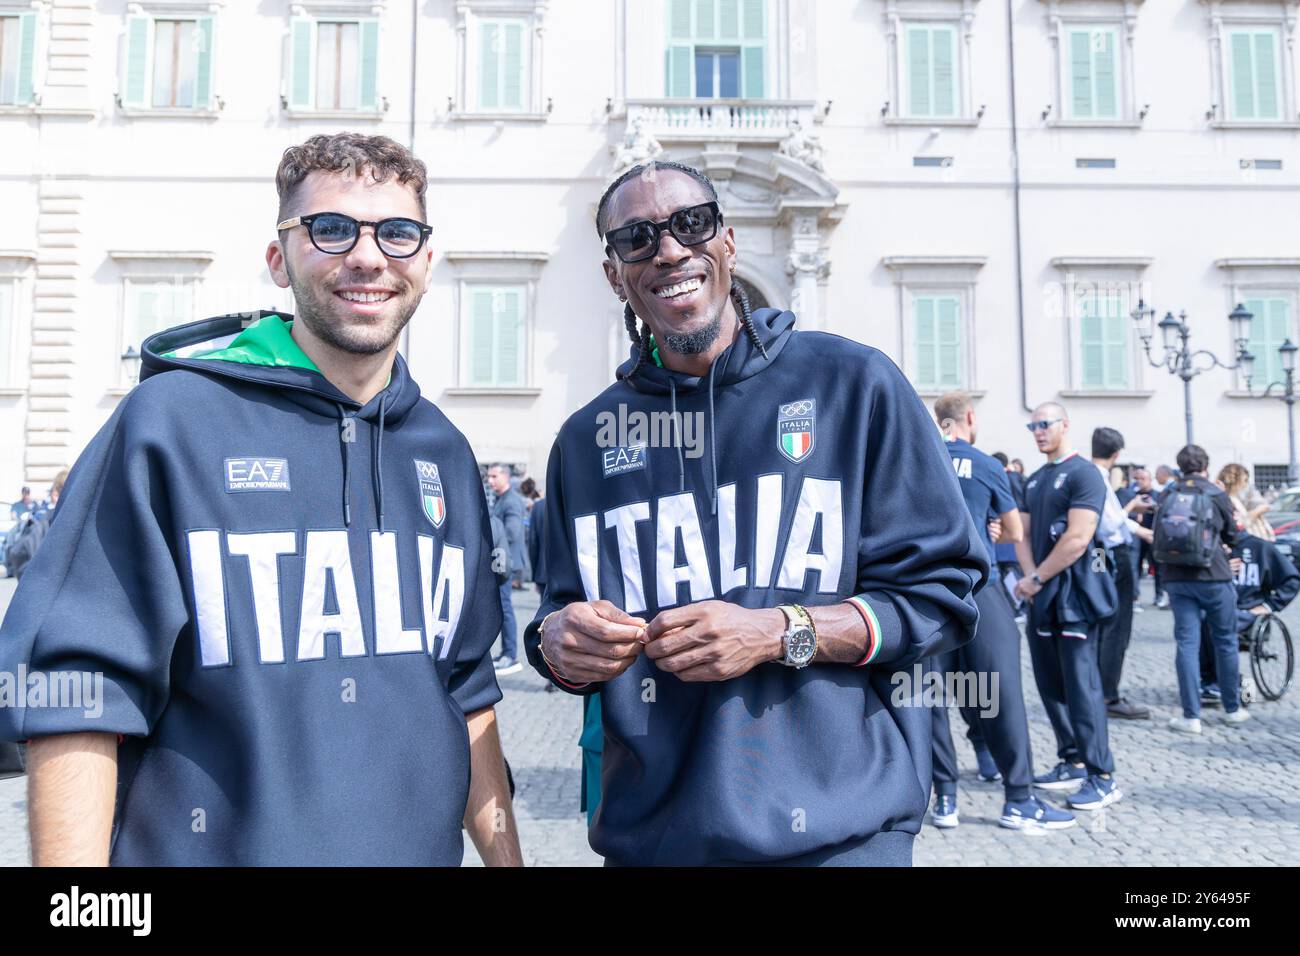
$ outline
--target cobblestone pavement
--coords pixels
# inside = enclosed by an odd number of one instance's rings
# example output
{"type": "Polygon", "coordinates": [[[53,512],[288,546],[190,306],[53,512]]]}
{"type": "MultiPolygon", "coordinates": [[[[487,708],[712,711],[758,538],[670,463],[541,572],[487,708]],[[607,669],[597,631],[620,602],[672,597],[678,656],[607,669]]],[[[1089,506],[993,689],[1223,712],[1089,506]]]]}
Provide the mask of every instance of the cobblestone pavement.
{"type": "MultiPolygon", "coordinates": [[[[1237,728],[1220,724],[1217,711],[1206,711],[1204,735],[1190,738],[1168,731],[1164,720],[1178,711],[1170,612],[1151,609],[1150,582],[1144,582],[1145,612],[1135,615],[1134,637],[1127,656],[1123,688],[1128,698],[1154,709],[1152,721],[1111,721],[1111,743],[1124,800],[1102,812],[1081,815],[1079,828],[1037,837],[998,828],[1002,796],[1000,786],[979,783],[960,717],[953,713],[952,726],[963,771],[960,796],[961,826],[941,832],[926,824],[916,845],[915,858],[918,865],[1295,865],[1300,861],[1300,689],[1293,689],[1280,703],[1257,703],[1250,709],[1257,719],[1237,728]]],[[[584,821],[578,810],[580,707],[570,695],[546,692],[544,682],[529,669],[501,679],[505,697],[498,708],[505,750],[517,783],[516,810],[526,862],[530,865],[599,865],[600,860],[587,845],[584,821]]],[[[24,865],[27,861],[24,782],[19,779],[0,782],[0,865],[24,865]]],[[[1036,695],[1026,653],[1022,656],[1036,771],[1055,763],[1053,735],[1036,695]]],[[[520,592],[515,599],[520,623],[531,619],[536,597],[520,592]]],[[[1300,607],[1283,615],[1300,640],[1300,607]]],[[[13,582],[0,580],[0,610],[8,602],[13,582]]],[[[467,845],[466,864],[479,862],[473,848],[467,845]]]]}

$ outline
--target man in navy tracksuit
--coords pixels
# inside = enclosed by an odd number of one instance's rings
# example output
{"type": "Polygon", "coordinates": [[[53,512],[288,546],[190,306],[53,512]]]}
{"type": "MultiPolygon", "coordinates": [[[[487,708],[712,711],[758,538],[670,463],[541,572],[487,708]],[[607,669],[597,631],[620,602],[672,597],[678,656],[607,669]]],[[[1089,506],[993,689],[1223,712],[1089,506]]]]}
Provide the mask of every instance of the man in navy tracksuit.
{"type": "Polygon", "coordinates": [[[144,343],[142,378],[75,463],[47,540],[23,580],[0,630],[0,671],[96,678],[97,700],[0,708],[0,739],[30,739],[30,819],[34,863],[40,864],[217,865],[460,864],[463,823],[487,863],[520,862],[493,708],[500,696],[489,654],[501,622],[487,513],[474,456],[464,438],[419,391],[396,345],[428,285],[433,257],[425,242],[425,166],[389,138],[346,134],[316,137],[286,151],[276,177],[282,206],[266,261],[275,282],[293,289],[298,314],[260,313],[207,319],[154,335],[144,343]]]}
{"type": "Polygon", "coordinates": [[[1034,780],[1037,787],[1070,792],[1067,801],[1073,809],[1098,810],[1121,799],[1122,793],[1113,777],[1114,766],[1108,742],[1108,725],[1098,660],[1099,633],[1103,622],[1115,613],[1116,593],[1105,550],[1094,541],[1107,487],[1096,466],[1071,448],[1068,413],[1058,403],[1040,404],[1028,425],[1047,462],[1026,481],[1025,540],[1016,545],[1025,576],[1017,585],[1018,594],[1031,600],[1028,644],[1039,693],[1057,739],[1060,764],[1034,780]]]}
{"type": "MultiPolygon", "coordinates": [[[[978,729],[1003,779],[1006,798],[999,824],[1006,828],[1038,831],[1067,828],[1076,825],[1072,814],[1039,800],[1031,791],[1033,779],[1030,741],[1020,679],[1020,632],[1015,623],[1010,602],[1000,580],[994,575],[975,595],[980,614],[978,631],[970,643],[941,655],[934,662],[939,673],[969,675],[991,681],[996,674],[998,694],[989,707],[971,700],[961,704],[963,715],[978,729]]],[[[995,568],[996,561],[987,519],[990,514],[998,516],[1002,527],[1002,538],[1013,543],[1022,538],[1019,509],[1002,466],[994,459],[972,446],[978,430],[971,396],[962,390],[945,394],[935,402],[935,417],[945,434],[946,444],[967,507],[995,568]]],[[[957,826],[957,765],[946,707],[937,707],[932,710],[935,804],[931,817],[937,827],[948,828],[957,826]]]]}
{"type": "Polygon", "coordinates": [[[913,665],[970,639],[978,614],[971,592],[987,576],[988,556],[964,511],[951,463],[921,401],[892,362],[878,351],[831,335],[794,331],[792,313],[766,309],[753,314],[732,275],[737,251],[707,176],[677,163],[635,168],[613,183],[598,206],[597,225],[608,255],[603,265],[635,344],[616,382],[564,424],[548,462],[547,594],[525,637],[529,660],[545,676],[572,693],[601,689],[604,731],[601,801],[590,830],[590,844],[612,864],[907,864],[924,814],[930,782],[930,716],[913,665]]]}

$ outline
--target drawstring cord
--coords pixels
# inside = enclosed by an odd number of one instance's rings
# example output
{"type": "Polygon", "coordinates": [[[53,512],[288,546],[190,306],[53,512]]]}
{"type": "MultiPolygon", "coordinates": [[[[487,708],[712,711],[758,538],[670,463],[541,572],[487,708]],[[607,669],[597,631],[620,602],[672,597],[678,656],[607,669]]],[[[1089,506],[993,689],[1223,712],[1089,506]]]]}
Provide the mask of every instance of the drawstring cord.
{"type": "Polygon", "coordinates": [[[679,492],[685,492],[684,460],[682,446],[682,431],[676,403],[676,392],[675,379],[669,376],[671,418],[673,423],[674,433],[674,444],[676,448],[679,468],[679,492]]]}
{"type": "Polygon", "coordinates": [[[350,461],[349,446],[355,442],[355,418],[347,415],[345,407],[341,403],[338,407],[340,416],[340,442],[342,450],[344,471],[343,492],[343,509],[345,521],[345,527],[350,527],[350,461]]]}
{"type": "Polygon", "coordinates": [[[384,531],[384,503],[382,465],[382,443],[385,425],[386,403],[386,395],[380,395],[378,426],[372,467],[376,481],[377,493],[378,529],[381,535],[384,531]]]}

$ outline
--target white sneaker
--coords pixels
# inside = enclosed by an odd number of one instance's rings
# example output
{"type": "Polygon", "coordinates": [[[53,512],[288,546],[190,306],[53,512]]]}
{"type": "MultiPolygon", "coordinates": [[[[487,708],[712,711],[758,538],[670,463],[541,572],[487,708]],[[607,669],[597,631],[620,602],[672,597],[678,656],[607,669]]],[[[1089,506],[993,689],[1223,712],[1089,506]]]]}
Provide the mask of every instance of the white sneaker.
{"type": "Polygon", "coordinates": [[[1222,717],[1223,721],[1230,724],[1238,724],[1243,723],[1252,719],[1251,713],[1243,707],[1239,707],[1236,711],[1229,712],[1225,712],[1222,717]]]}
{"type": "Polygon", "coordinates": [[[1168,725],[1170,729],[1181,733],[1198,734],[1202,734],[1202,726],[1199,718],[1188,718],[1177,716],[1170,719],[1168,725]]]}

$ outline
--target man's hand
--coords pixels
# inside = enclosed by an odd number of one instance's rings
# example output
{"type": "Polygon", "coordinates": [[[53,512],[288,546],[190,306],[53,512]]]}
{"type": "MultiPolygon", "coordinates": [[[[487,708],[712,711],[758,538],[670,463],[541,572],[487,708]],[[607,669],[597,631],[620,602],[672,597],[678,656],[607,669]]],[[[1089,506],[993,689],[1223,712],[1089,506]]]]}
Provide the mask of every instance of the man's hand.
{"type": "Polygon", "coordinates": [[[1002,522],[1000,518],[995,517],[988,520],[987,527],[990,538],[994,543],[998,542],[1002,534],[1002,522]]]}
{"type": "Polygon", "coordinates": [[[1265,604],[1261,604],[1250,608],[1250,613],[1256,616],[1264,616],[1270,612],[1270,608],[1265,604]]]}
{"type": "Polygon", "coordinates": [[[645,652],[659,668],[689,682],[722,681],[741,676],[759,664],[780,658],[782,653],[781,637],[787,628],[786,616],[778,609],[749,609],[724,601],[710,600],[664,611],[658,614],[646,629],[645,652]]]}
{"type": "Polygon", "coordinates": [[[576,684],[607,681],[617,677],[630,667],[642,650],[646,625],[644,620],[629,615],[608,601],[600,600],[593,602],[574,602],[549,616],[543,629],[542,653],[558,677],[567,682],[576,684]]]}
{"type": "Polygon", "coordinates": [[[1234,557],[1229,559],[1229,567],[1234,577],[1239,574],[1243,566],[1243,559],[1234,557]]]}
{"type": "Polygon", "coordinates": [[[1022,577],[1017,582],[1015,588],[1016,597],[1021,600],[1026,600],[1031,599],[1042,589],[1042,585],[1036,582],[1030,577],[1022,577]]]}

